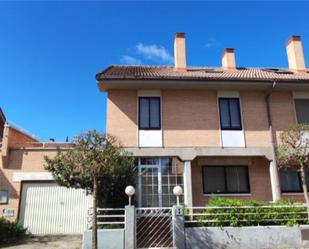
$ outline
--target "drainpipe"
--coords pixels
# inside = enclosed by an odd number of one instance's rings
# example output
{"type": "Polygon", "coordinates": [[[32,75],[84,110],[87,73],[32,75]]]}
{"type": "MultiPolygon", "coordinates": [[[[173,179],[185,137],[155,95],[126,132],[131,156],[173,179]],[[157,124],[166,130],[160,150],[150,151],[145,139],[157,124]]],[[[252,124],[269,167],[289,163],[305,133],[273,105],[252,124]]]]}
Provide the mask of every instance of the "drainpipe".
{"type": "Polygon", "coordinates": [[[266,101],[267,114],[269,127],[270,139],[271,137],[272,160],[269,167],[270,173],[271,186],[272,192],[273,202],[279,201],[281,198],[281,194],[279,178],[277,162],[276,161],[276,147],[275,140],[274,136],[275,136],[273,128],[271,115],[270,106],[270,96],[272,95],[273,91],[276,86],[276,81],[274,81],[271,88],[266,93],[265,99],[266,101]]]}

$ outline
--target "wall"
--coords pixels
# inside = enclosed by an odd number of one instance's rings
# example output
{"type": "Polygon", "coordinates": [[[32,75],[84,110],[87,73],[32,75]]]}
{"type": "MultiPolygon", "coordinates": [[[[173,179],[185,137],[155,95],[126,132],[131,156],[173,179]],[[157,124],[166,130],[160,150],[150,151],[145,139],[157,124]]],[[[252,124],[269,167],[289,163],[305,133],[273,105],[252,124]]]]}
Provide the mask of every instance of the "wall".
{"type": "Polygon", "coordinates": [[[251,147],[265,147],[270,146],[271,140],[269,129],[267,113],[265,98],[265,94],[260,91],[249,91],[245,92],[241,92],[241,102],[243,122],[245,131],[245,136],[246,146],[251,147]]]}
{"type": "MultiPolygon", "coordinates": [[[[163,147],[221,147],[219,115],[217,97],[217,91],[213,90],[162,90],[162,116],[163,138],[163,147]]],[[[107,104],[107,132],[112,134],[118,137],[126,147],[137,147],[137,135],[138,131],[137,94],[137,90],[109,90],[107,104]]],[[[265,99],[265,93],[261,91],[241,91],[240,95],[243,123],[245,131],[245,143],[247,147],[265,147],[270,146],[270,137],[265,99]]],[[[286,127],[294,121],[293,117],[294,113],[293,107],[292,96],[291,92],[274,92],[272,99],[272,110],[275,129],[281,130],[282,126],[286,127]]]]}
{"type": "MultiPolygon", "coordinates": [[[[102,229],[98,230],[98,248],[103,249],[124,249],[124,229],[102,229]]],[[[83,249],[92,249],[91,245],[92,245],[91,241],[92,237],[92,230],[88,230],[84,232],[83,241],[83,249]]]]}
{"type": "Polygon", "coordinates": [[[225,195],[225,197],[229,198],[246,199],[250,200],[250,199],[262,201],[272,201],[272,197],[270,181],[269,168],[269,162],[265,159],[260,157],[246,158],[209,158],[208,157],[195,159],[192,163],[192,184],[193,202],[193,206],[205,206],[210,196],[205,196],[203,193],[203,188],[202,165],[209,165],[248,165],[249,175],[249,182],[250,186],[251,194],[245,194],[239,195],[233,194],[229,195],[225,195]]]}
{"type": "Polygon", "coordinates": [[[11,148],[18,148],[22,146],[28,147],[30,145],[33,147],[37,147],[41,146],[41,145],[38,140],[24,133],[13,127],[9,127],[9,133],[8,146],[11,148]]]}
{"type": "Polygon", "coordinates": [[[28,180],[32,180],[36,179],[37,181],[48,180],[52,180],[51,176],[44,168],[44,156],[54,157],[58,150],[64,150],[73,145],[69,143],[56,143],[52,142],[46,143],[41,142],[25,133],[13,127],[7,126],[4,129],[3,146],[1,147],[0,174],[0,190],[9,190],[9,200],[7,204],[0,204],[0,216],[2,216],[4,209],[14,209],[14,216],[10,219],[15,220],[18,216],[21,188],[21,181],[26,179],[28,180]],[[18,173],[19,175],[19,179],[15,178],[18,173]]]}
{"type": "Polygon", "coordinates": [[[217,102],[217,91],[193,90],[164,90],[162,96],[163,101],[162,105],[163,113],[163,122],[164,146],[169,147],[190,147],[209,146],[216,147],[220,146],[220,139],[219,126],[217,102]]]}
{"type": "Polygon", "coordinates": [[[199,227],[191,228],[187,227],[185,230],[186,238],[186,248],[189,249],[260,249],[262,248],[267,249],[305,248],[309,248],[309,239],[306,233],[308,233],[309,226],[294,227],[274,226],[269,227],[199,227]]]}
{"type": "Polygon", "coordinates": [[[0,189],[5,189],[9,190],[9,200],[8,204],[0,204],[0,216],[2,216],[2,210],[4,209],[11,208],[15,209],[15,216],[11,218],[13,220],[17,217],[19,206],[19,199],[21,191],[21,182],[14,182],[13,179],[14,173],[27,172],[46,172],[43,167],[44,163],[44,156],[52,157],[56,155],[57,151],[56,149],[51,150],[47,150],[37,149],[9,149],[8,159],[4,166],[0,160],[0,189]]]}
{"type": "Polygon", "coordinates": [[[273,128],[274,129],[276,142],[280,141],[280,133],[285,129],[295,124],[296,124],[296,115],[294,109],[294,102],[292,92],[275,92],[271,95],[270,102],[270,109],[272,118],[273,128]]]}
{"type": "Polygon", "coordinates": [[[126,147],[137,147],[137,133],[138,129],[137,122],[137,90],[108,90],[107,107],[107,119],[106,132],[118,137],[122,143],[126,147]]]}

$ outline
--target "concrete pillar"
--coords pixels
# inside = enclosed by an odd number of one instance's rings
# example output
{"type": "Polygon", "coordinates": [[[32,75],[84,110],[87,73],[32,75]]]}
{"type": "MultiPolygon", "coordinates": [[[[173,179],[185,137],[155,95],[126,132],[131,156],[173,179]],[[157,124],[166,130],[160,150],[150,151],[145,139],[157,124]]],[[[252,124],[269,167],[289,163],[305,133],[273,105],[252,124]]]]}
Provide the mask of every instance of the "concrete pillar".
{"type": "Polygon", "coordinates": [[[273,159],[270,163],[269,169],[270,171],[270,177],[272,193],[273,202],[279,201],[281,198],[281,192],[279,178],[278,170],[276,161],[274,160],[273,159]]]}
{"type": "Polygon", "coordinates": [[[184,213],[183,206],[180,206],[174,205],[172,211],[173,232],[173,247],[176,249],[184,249],[186,248],[185,241],[185,236],[184,217],[184,213]]]}
{"type": "Polygon", "coordinates": [[[191,166],[191,161],[185,161],[184,164],[183,176],[184,182],[184,202],[186,206],[191,207],[193,206],[192,193],[192,183],[191,166]]]}
{"type": "Polygon", "coordinates": [[[124,235],[124,249],[135,249],[135,243],[136,239],[135,232],[136,228],[135,227],[135,207],[133,206],[125,206],[125,225],[124,230],[125,228],[124,235]]]}

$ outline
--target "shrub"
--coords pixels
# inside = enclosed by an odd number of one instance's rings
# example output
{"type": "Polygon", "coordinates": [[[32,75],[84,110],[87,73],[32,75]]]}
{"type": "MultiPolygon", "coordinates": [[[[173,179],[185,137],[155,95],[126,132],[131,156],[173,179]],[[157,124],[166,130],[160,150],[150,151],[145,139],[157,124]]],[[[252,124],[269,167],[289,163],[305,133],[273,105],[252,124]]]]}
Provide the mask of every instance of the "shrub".
{"type": "Polygon", "coordinates": [[[10,222],[12,221],[7,220],[2,217],[0,217],[0,243],[4,243],[11,242],[15,241],[25,236],[27,229],[23,227],[23,225],[18,221],[10,222]]]}
{"type": "Polygon", "coordinates": [[[208,207],[222,207],[220,208],[208,208],[202,211],[205,216],[201,215],[194,218],[198,220],[198,226],[247,226],[270,225],[286,225],[291,226],[295,225],[308,224],[308,218],[305,206],[300,206],[301,203],[282,201],[274,203],[251,201],[246,201],[233,199],[219,198],[211,198],[208,203],[208,207]],[[204,220],[208,220],[208,222],[203,222],[204,220]]]}

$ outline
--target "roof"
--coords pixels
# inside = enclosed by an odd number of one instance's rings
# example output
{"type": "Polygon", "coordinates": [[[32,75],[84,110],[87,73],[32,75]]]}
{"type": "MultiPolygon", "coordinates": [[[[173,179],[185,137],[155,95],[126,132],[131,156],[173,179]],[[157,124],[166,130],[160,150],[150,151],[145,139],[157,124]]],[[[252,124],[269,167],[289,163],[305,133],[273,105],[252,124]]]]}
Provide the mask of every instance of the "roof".
{"type": "Polygon", "coordinates": [[[238,68],[234,70],[222,70],[222,68],[217,67],[188,67],[186,71],[176,71],[173,66],[140,66],[118,65],[113,65],[95,75],[98,81],[111,80],[194,80],[217,81],[235,80],[242,81],[298,81],[302,82],[304,81],[309,83],[309,71],[305,72],[293,72],[285,68],[238,68]]]}

